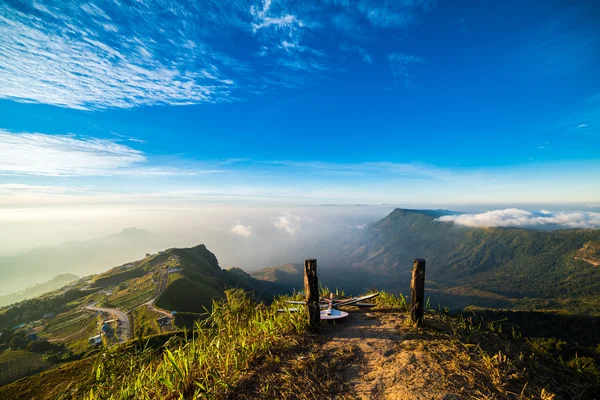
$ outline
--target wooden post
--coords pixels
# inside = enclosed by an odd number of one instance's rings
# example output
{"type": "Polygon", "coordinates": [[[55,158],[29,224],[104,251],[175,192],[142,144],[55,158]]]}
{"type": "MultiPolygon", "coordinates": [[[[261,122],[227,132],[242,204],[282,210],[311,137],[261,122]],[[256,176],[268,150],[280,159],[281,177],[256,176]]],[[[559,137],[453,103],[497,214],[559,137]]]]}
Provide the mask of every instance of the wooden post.
{"type": "Polygon", "coordinates": [[[320,317],[319,294],[319,290],[317,272],[317,259],[309,259],[304,261],[304,280],[305,298],[308,309],[309,317],[309,330],[316,333],[320,332],[320,317]]]}
{"type": "Polygon", "coordinates": [[[412,272],[411,289],[411,321],[420,327],[423,323],[424,305],[425,266],[425,259],[415,259],[412,272]]]}

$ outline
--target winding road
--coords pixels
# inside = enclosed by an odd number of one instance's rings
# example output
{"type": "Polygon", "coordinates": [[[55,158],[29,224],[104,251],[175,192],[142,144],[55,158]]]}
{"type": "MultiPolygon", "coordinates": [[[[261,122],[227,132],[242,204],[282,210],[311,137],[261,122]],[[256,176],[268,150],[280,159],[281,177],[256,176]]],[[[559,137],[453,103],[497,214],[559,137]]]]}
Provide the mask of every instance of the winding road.
{"type": "Polygon", "coordinates": [[[117,332],[117,336],[120,342],[126,342],[131,336],[131,328],[129,319],[127,315],[121,311],[117,309],[111,308],[105,308],[95,307],[94,305],[85,306],[84,309],[90,311],[107,313],[113,315],[119,322],[117,332]]]}
{"type": "MultiPolygon", "coordinates": [[[[131,326],[130,321],[127,315],[119,309],[95,307],[95,304],[91,304],[83,308],[88,311],[107,313],[113,315],[119,322],[117,334],[120,344],[127,341],[131,338],[131,326]]],[[[166,270],[163,270],[160,275],[157,284],[155,296],[150,300],[140,306],[146,306],[152,310],[171,318],[172,318],[172,314],[168,313],[168,312],[154,307],[154,303],[158,297],[166,288],[168,280],[168,274],[166,270]]]]}
{"type": "Polygon", "coordinates": [[[173,315],[169,312],[159,308],[156,308],[154,304],[161,293],[166,289],[168,281],[168,272],[165,270],[163,270],[158,280],[157,288],[156,292],[155,297],[150,300],[141,306],[147,306],[150,310],[161,314],[171,319],[173,318],[173,315]]]}

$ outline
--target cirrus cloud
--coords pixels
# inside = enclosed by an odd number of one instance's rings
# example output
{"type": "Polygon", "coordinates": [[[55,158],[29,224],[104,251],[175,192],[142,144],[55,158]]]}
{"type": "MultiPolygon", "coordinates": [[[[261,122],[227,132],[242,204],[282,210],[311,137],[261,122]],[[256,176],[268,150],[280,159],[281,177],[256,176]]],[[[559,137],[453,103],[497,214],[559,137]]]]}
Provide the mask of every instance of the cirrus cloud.
{"type": "MultiPolygon", "coordinates": [[[[338,71],[341,65],[334,59],[338,47],[357,50],[365,64],[373,61],[364,39],[368,33],[383,30],[395,30],[399,37],[433,7],[433,0],[413,0],[409,2],[379,2],[375,0],[306,2],[259,0],[224,1],[148,0],[129,2],[98,0],[86,2],[40,0],[33,2],[0,2],[0,98],[29,103],[40,103],[85,110],[163,105],[185,105],[234,101],[275,88],[291,88],[338,71]],[[244,42],[242,51],[231,46],[239,40],[244,42]]],[[[406,65],[419,62],[420,58],[410,55],[390,59],[395,78],[410,83],[412,77],[406,65]]]]}
{"type": "Polygon", "coordinates": [[[203,170],[182,170],[168,166],[156,165],[147,165],[147,158],[144,153],[131,147],[107,139],[91,138],[83,137],[71,134],[63,135],[54,135],[39,133],[17,133],[0,130],[0,175],[27,175],[50,176],[112,176],[116,175],[157,176],[211,174],[222,171],[213,169],[203,170]]]}
{"type": "Polygon", "coordinates": [[[13,133],[0,130],[0,173],[9,174],[41,175],[52,176],[68,176],[99,175],[108,171],[130,166],[146,161],[146,157],[142,152],[109,140],[92,138],[79,138],[73,135],[52,135],[37,133],[13,133]]]}
{"type": "Polygon", "coordinates": [[[118,3],[102,7],[90,3],[81,5],[77,2],[61,2],[51,4],[35,3],[29,7],[14,8],[5,3],[0,6],[0,69],[0,97],[26,102],[43,103],[78,109],[94,109],[112,107],[126,108],[158,104],[180,105],[227,100],[235,84],[224,71],[230,58],[204,45],[195,45],[188,37],[190,16],[195,10],[185,10],[173,3],[158,5],[133,3],[128,6],[118,3]],[[169,20],[181,20],[181,24],[168,24],[169,20]],[[195,64],[201,64],[202,68],[191,68],[195,64]],[[163,7],[168,17],[162,14],[163,7]]]}

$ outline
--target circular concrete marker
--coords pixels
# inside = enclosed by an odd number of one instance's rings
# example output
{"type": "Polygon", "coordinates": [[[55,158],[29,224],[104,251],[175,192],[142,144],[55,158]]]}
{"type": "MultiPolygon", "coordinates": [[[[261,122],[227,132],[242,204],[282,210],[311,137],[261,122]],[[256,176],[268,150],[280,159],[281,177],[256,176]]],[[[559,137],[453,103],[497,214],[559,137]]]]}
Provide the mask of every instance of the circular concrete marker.
{"type": "Polygon", "coordinates": [[[330,311],[328,310],[322,310],[320,313],[320,319],[323,320],[333,320],[343,318],[348,316],[348,313],[344,311],[336,310],[338,309],[334,309],[330,311]],[[330,316],[327,312],[331,312],[330,316]]]}

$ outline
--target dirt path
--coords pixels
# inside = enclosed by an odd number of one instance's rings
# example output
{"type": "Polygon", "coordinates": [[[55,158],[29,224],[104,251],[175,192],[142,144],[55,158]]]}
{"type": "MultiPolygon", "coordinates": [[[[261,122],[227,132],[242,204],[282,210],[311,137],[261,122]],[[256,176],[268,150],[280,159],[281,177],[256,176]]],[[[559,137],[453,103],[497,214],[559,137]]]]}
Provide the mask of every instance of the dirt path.
{"type": "Polygon", "coordinates": [[[432,340],[426,340],[413,333],[414,329],[408,327],[405,314],[373,311],[357,310],[351,312],[348,318],[334,326],[327,328],[326,338],[322,349],[326,351],[335,349],[354,353],[354,362],[348,364],[344,371],[344,379],[348,384],[352,398],[365,399],[457,399],[446,383],[448,379],[448,373],[443,367],[439,357],[445,357],[438,351],[428,351],[439,346],[432,340]]]}

